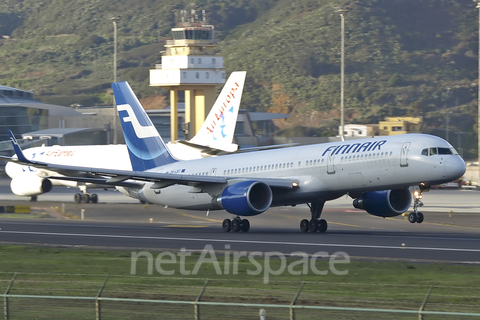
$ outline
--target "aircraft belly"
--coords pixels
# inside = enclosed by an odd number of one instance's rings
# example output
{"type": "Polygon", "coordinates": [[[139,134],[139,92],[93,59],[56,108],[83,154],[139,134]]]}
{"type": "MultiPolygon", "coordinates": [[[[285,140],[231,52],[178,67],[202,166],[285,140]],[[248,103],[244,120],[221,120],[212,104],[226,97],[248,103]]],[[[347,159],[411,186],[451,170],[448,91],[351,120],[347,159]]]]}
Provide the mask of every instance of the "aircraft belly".
{"type": "Polygon", "coordinates": [[[193,188],[189,186],[176,185],[160,189],[151,189],[148,185],[142,189],[142,193],[148,202],[181,209],[189,209],[200,210],[215,209],[212,205],[212,197],[206,193],[188,193],[193,188]]]}

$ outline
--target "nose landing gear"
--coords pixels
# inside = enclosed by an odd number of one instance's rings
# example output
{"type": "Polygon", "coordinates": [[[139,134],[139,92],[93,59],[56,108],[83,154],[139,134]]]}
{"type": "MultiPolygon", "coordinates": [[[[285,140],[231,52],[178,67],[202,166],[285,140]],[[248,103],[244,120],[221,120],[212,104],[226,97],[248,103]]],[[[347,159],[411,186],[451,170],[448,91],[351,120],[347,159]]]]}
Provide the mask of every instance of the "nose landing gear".
{"type": "Polygon", "coordinates": [[[422,192],[424,191],[428,191],[429,189],[430,188],[423,185],[419,185],[419,190],[415,190],[415,187],[414,190],[413,194],[414,202],[414,208],[413,212],[410,212],[408,216],[408,221],[411,223],[422,223],[424,220],[424,216],[422,212],[418,212],[418,208],[423,206],[423,202],[421,200],[423,196],[422,197],[422,192]]]}

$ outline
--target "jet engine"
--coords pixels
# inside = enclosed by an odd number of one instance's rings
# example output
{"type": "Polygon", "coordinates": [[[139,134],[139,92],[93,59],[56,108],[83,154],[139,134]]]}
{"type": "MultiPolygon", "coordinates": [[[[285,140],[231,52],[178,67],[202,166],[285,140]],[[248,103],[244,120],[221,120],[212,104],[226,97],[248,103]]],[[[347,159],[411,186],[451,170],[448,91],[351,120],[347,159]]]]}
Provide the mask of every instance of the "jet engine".
{"type": "Polygon", "coordinates": [[[52,182],[48,179],[38,177],[31,177],[25,178],[26,177],[12,179],[10,186],[13,193],[17,195],[24,196],[33,196],[45,193],[51,191],[52,187],[52,182]]]}
{"type": "Polygon", "coordinates": [[[407,189],[397,189],[393,190],[369,192],[364,193],[353,201],[353,207],[367,211],[369,214],[382,217],[392,217],[397,216],[408,210],[412,201],[412,197],[410,191],[407,189]]]}
{"type": "Polygon", "coordinates": [[[271,189],[268,185],[262,182],[249,180],[251,181],[242,181],[229,186],[223,190],[221,196],[214,198],[213,203],[214,206],[224,209],[230,213],[242,216],[250,216],[259,214],[267,210],[271,206],[273,195],[271,189]]]}

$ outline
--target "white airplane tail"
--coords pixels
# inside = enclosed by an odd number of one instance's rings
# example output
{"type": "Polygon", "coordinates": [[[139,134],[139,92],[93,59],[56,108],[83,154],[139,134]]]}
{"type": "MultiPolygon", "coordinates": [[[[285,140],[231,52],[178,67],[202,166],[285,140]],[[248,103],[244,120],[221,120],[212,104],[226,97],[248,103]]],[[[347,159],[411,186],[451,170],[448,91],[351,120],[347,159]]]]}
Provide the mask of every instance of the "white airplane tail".
{"type": "Polygon", "coordinates": [[[230,152],[234,152],[238,149],[237,145],[232,143],[237,119],[246,76],[246,71],[232,72],[211,110],[200,130],[188,143],[206,146],[230,152]]]}

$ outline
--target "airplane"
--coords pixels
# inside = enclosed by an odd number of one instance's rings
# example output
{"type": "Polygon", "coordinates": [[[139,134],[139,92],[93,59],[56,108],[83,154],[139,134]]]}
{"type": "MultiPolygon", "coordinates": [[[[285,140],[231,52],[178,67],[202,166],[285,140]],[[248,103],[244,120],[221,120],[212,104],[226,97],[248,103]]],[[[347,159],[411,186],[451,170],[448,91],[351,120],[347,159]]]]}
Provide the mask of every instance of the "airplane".
{"type": "Polygon", "coordinates": [[[386,217],[398,216],[409,210],[412,202],[411,186],[415,192],[413,211],[409,213],[408,220],[412,223],[423,223],[424,215],[417,210],[422,204],[420,200],[422,192],[428,191],[430,186],[454,180],[462,176],[466,169],[465,162],[448,142],[438,137],[424,134],[406,134],[327,143],[228,155],[184,161],[177,161],[167,148],[127,82],[112,83],[115,100],[121,106],[119,114],[128,149],[132,170],[107,169],[99,167],[69,166],[26,159],[13,134],[9,132],[18,159],[8,158],[4,159],[61,173],[66,176],[49,178],[115,185],[121,192],[131,197],[173,208],[193,210],[224,210],[235,216],[232,220],[228,218],[222,222],[222,229],[226,232],[248,232],[251,227],[247,217],[261,214],[271,207],[307,204],[310,208],[310,220],[304,219],[300,221],[301,232],[325,232],[328,227],[327,221],[320,218],[325,202],[348,194],[353,200],[353,206],[375,216],[386,217]]]}
{"type": "MultiPolygon", "coordinates": [[[[230,153],[238,151],[238,145],[233,143],[234,133],[246,76],[246,71],[232,72],[212,108],[203,125],[196,135],[189,141],[177,141],[167,144],[168,149],[176,159],[187,160],[230,153]]],[[[29,159],[37,160],[59,164],[71,165],[98,166],[105,168],[124,170],[132,170],[126,145],[91,145],[89,146],[54,146],[30,148],[24,151],[25,156],[29,159]]],[[[108,186],[81,182],[52,179],[45,178],[56,174],[53,172],[9,162],[4,169],[11,180],[11,189],[14,194],[22,196],[30,196],[32,201],[36,200],[38,195],[51,191],[53,185],[79,188],[82,193],[76,193],[74,197],[75,202],[98,203],[98,194],[88,194],[88,189],[99,188],[112,188],[108,186]]]]}

